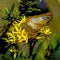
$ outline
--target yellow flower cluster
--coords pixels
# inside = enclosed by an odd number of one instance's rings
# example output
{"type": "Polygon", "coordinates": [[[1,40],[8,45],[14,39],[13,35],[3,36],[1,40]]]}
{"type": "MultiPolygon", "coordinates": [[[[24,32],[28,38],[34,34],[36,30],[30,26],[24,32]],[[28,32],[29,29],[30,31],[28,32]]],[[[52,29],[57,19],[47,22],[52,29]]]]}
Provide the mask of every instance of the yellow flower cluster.
{"type": "Polygon", "coordinates": [[[52,36],[52,32],[50,30],[49,26],[45,26],[41,28],[40,31],[37,32],[41,34],[37,36],[36,35],[36,39],[49,39],[50,41],[50,36],[52,36]]]}
{"type": "Polygon", "coordinates": [[[53,33],[51,32],[49,26],[45,26],[42,28],[41,29],[39,32],[45,34],[45,35],[49,35],[53,33]]]}
{"type": "Polygon", "coordinates": [[[6,34],[8,38],[5,38],[5,40],[9,43],[13,44],[14,43],[25,41],[27,44],[28,42],[28,35],[25,30],[24,28],[23,30],[21,24],[25,22],[26,18],[25,16],[21,18],[23,19],[22,20],[17,22],[15,20],[13,23],[10,27],[7,33],[6,34]]]}

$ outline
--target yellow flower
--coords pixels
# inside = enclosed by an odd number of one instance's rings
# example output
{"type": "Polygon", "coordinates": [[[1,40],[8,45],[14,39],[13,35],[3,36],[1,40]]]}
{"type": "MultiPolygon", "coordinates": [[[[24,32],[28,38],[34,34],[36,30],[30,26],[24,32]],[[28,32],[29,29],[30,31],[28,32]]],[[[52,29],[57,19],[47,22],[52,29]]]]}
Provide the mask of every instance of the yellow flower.
{"type": "Polygon", "coordinates": [[[50,29],[47,29],[44,31],[46,35],[50,35],[51,34],[50,29]]]}
{"type": "Polygon", "coordinates": [[[41,28],[40,33],[42,33],[46,35],[49,35],[53,33],[51,32],[49,27],[47,26],[43,26],[45,27],[41,28]]]}
{"type": "Polygon", "coordinates": [[[21,18],[23,18],[21,21],[21,23],[24,23],[26,21],[26,17],[25,16],[21,18]]]}
{"type": "Polygon", "coordinates": [[[23,30],[21,24],[25,22],[26,19],[25,16],[24,16],[21,21],[18,22],[14,21],[10,27],[7,33],[6,34],[8,38],[5,38],[5,40],[9,43],[13,44],[14,43],[21,42],[26,41],[24,42],[28,43],[28,34],[25,30],[24,28],[23,30]]]}

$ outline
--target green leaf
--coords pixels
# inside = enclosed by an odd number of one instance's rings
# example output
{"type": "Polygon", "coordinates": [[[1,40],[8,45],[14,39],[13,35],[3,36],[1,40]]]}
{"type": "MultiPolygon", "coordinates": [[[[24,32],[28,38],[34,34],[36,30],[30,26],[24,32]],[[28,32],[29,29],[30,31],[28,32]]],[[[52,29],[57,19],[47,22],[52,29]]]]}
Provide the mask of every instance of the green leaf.
{"type": "Polygon", "coordinates": [[[5,8],[5,14],[8,15],[9,13],[9,12],[8,8],[5,8]]]}
{"type": "Polygon", "coordinates": [[[37,41],[33,50],[33,54],[36,53],[38,47],[39,49],[41,47],[42,49],[43,43],[44,41],[41,39],[37,40],[37,41]],[[41,45],[40,46],[40,44],[41,44],[41,45]]]}
{"type": "Polygon", "coordinates": [[[12,56],[9,56],[12,54],[8,51],[4,54],[4,58],[7,59],[12,56]]]}
{"type": "Polygon", "coordinates": [[[30,2],[29,5],[30,6],[32,6],[36,4],[36,2],[32,3],[34,2],[30,2]]]}
{"type": "Polygon", "coordinates": [[[10,13],[10,14],[13,13],[15,5],[15,4],[14,2],[11,8],[10,13]]]}
{"type": "Polygon", "coordinates": [[[57,50],[54,51],[51,55],[49,60],[60,60],[60,45],[57,49],[57,50]]]}
{"type": "Polygon", "coordinates": [[[48,44],[47,41],[44,41],[43,44],[43,48],[46,49],[48,48],[48,44]]]}
{"type": "Polygon", "coordinates": [[[55,34],[52,38],[51,44],[52,44],[53,49],[55,49],[57,45],[57,39],[55,34]]]}
{"type": "Polygon", "coordinates": [[[33,51],[32,58],[34,60],[35,60],[36,57],[42,47],[43,43],[43,41],[41,42],[40,40],[40,44],[38,40],[39,45],[38,43],[37,49],[36,47],[35,51],[33,51]]]}
{"type": "Polygon", "coordinates": [[[41,42],[37,48],[35,52],[36,53],[38,53],[40,50],[43,44],[43,42],[41,42]]]}
{"type": "Polygon", "coordinates": [[[35,60],[42,60],[38,55],[35,60]]]}

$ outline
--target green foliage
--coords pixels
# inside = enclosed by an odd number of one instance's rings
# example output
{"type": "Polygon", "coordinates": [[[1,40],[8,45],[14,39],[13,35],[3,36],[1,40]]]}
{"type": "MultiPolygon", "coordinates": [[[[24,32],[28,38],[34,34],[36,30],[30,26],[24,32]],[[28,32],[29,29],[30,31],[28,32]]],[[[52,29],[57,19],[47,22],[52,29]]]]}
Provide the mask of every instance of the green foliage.
{"type": "Polygon", "coordinates": [[[60,46],[58,47],[57,48],[54,52],[53,50],[53,52],[49,58],[49,60],[60,60],[60,46]]]}
{"type": "MultiPolygon", "coordinates": [[[[33,1],[34,0],[20,0],[19,11],[21,12],[20,15],[24,15],[28,16],[32,14],[33,15],[37,14],[42,10],[40,8],[36,7],[36,3],[38,3],[33,1]]],[[[39,0],[39,2],[40,2],[40,1],[39,0]]]]}
{"type": "MultiPolygon", "coordinates": [[[[58,45],[57,40],[57,38],[55,34],[54,34],[51,39],[50,41],[44,39],[42,40],[38,40],[38,41],[35,46],[33,50],[32,59],[33,60],[49,60],[49,57],[52,55],[53,56],[51,52],[53,49],[53,53],[55,53],[55,52],[54,52],[58,45]],[[47,56],[47,57],[46,58],[46,56],[47,56]]],[[[58,56],[59,52],[56,52],[57,55],[58,56]]],[[[56,58],[58,59],[59,57],[56,58]]],[[[51,60],[53,59],[52,57],[51,60]]],[[[54,55],[55,57],[55,54],[54,55]]]]}
{"type": "Polygon", "coordinates": [[[57,41],[58,41],[55,33],[54,36],[52,38],[51,44],[49,45],[52,45],[52,48],[55,49],[57,45],[57,41]]]}
{"type": "Polygon", "coordinates": [[[11,9],[5,8],[5,10],[0,12],[2,13],[2,19],[9,21],[11,21],[15,20],[20,19],[19,13],[21,13],[16,9],[15,11],[15,3],[13,3],[11,7],[11,9]]]}

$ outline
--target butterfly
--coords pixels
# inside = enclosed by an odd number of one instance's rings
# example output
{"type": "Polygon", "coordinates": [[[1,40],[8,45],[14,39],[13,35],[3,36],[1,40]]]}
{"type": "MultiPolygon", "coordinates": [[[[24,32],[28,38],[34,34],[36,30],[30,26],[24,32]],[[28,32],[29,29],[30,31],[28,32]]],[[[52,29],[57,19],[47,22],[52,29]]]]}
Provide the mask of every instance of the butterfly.
{"type": "Polygon", "coordinates": [[[26,20],[26,23],[23,23],[23,24],[24,27],[22,28],[26,28],[25,29],[28,34],[30,40],[30,38],[35,38],[37,34],[38,31],[47,24],[47,22],[51,19],[52,15],[52,13],[50,12],[46,12],[48,13],[37,15],[33,16],[29,16],[26,20]]]}

